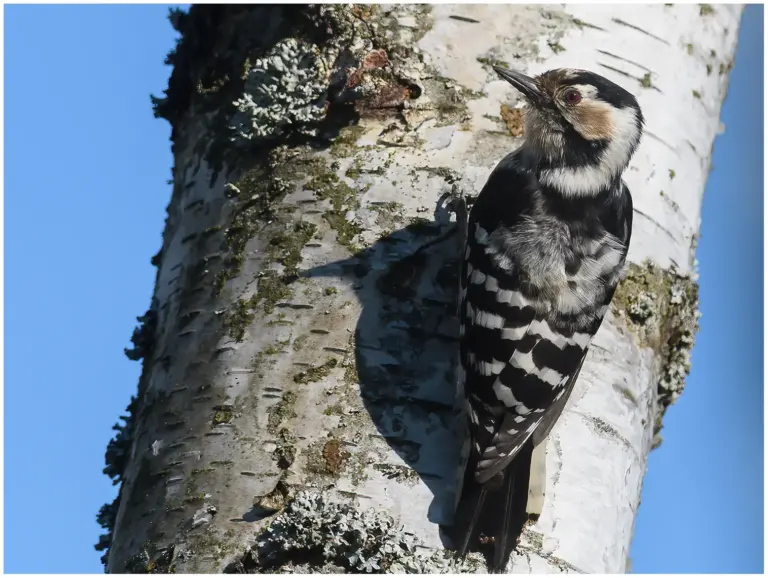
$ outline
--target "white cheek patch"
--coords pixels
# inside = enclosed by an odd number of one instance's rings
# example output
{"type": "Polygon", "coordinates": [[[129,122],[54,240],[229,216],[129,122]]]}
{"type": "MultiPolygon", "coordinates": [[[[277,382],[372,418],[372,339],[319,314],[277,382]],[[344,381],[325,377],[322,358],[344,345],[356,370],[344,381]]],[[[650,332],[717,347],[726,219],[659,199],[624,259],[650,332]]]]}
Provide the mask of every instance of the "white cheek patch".
{"type": "Polygon", "coordinates": [[[571,196],[580,196],[593,194],[607,187],[626,162],[632,148],[637,142],[640,135],[635,110],[631,108],[618,109],[611,107],[609,114],[612,127],[613,137],[601,155],[600,162],[594,166],[584,166],[576,168],[566,168],[546,169],[541,172],[540,181],[546,186],[556,188],[566,195],[571,196]]]}

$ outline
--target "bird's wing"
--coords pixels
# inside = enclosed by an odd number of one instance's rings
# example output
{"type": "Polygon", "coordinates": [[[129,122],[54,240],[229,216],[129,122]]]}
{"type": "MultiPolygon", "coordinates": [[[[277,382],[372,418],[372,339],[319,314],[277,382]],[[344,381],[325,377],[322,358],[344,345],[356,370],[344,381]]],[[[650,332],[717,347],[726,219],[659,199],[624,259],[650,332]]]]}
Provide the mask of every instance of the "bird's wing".
{"type": "Polygon", "coordinates": [[[472,460],[477,481],[482,483],[492,478],[510,463],[526,441],[541,428],[549,429],[560,414],[574,382],[594,332],[554,330],[548,321],[548,312],[523,296],[519,289],[519,282],[511,268],[500,271],[487,255],[483,229],[473,222],[468,229],[467,256],[462,277],[461,321],[462,325],[461,358],[473,445],[472,460]]]}

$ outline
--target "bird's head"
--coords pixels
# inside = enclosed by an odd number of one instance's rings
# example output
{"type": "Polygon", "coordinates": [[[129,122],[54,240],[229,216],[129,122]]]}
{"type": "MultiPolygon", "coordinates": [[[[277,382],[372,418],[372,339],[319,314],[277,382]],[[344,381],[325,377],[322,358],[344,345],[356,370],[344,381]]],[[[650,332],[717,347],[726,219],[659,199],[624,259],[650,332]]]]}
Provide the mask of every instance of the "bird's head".
{"type": "Polygon", "coordinates": [[[526,114],[525,129],[526,147],[533,157],[543,183],[570,195],[587,195],[607,188],[626,168],[640,141],[644,120],[639,104],[631,93],[602,76],[585,70],[571,69],[555,69],[534,77],[500,67],[494,67],[496,72],[524,95],[529,104],[526,114]]]}

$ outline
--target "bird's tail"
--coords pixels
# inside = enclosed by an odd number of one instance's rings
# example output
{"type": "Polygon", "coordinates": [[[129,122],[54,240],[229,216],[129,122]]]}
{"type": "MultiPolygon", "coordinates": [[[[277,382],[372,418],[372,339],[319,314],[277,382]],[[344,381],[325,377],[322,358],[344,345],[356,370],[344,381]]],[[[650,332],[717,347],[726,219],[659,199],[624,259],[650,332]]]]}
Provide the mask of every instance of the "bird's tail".
{"type": "Polygon", "coordinates": [[[474,478],[474,468],[471,461],[466,470],[461,496],[457,506],[451,533],[451,537],[460,556],[465,556],[468,552],[476,549],[487,550],[483,546],[492,545],[493,554],[489,558],[489,572],[494,573],[504,573],[509,559],[527,519],[526,507],[528,499],[529,480],[533,443],[529,440],[510,463],[497,477],[483,484],[479,484],[474,478]]]}

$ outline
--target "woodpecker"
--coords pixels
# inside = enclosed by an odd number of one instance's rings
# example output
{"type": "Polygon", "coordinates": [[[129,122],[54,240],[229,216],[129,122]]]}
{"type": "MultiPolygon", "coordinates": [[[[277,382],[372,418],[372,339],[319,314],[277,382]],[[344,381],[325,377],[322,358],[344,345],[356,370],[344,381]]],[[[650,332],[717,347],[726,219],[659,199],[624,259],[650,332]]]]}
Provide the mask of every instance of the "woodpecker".
{"type": "Polygon", "coordinates": [[[634,95],[600,75],[580,69],[555,69],[534,77],[496,66],[493,70],[524,96],[526,103],[523,144],[498,162],[470,210],[461,276],[459,378],[463,385],[470,449],[451,533],[460,556],[481,543],[494,547],[488,570],[503,573],[525,520],[532,449],[544,440],[563,411],[594,335],[602,323],[625,265],[632,229],[633,206],[629,189],[621,178],[641,139],[645,119],[634,95]]]}

